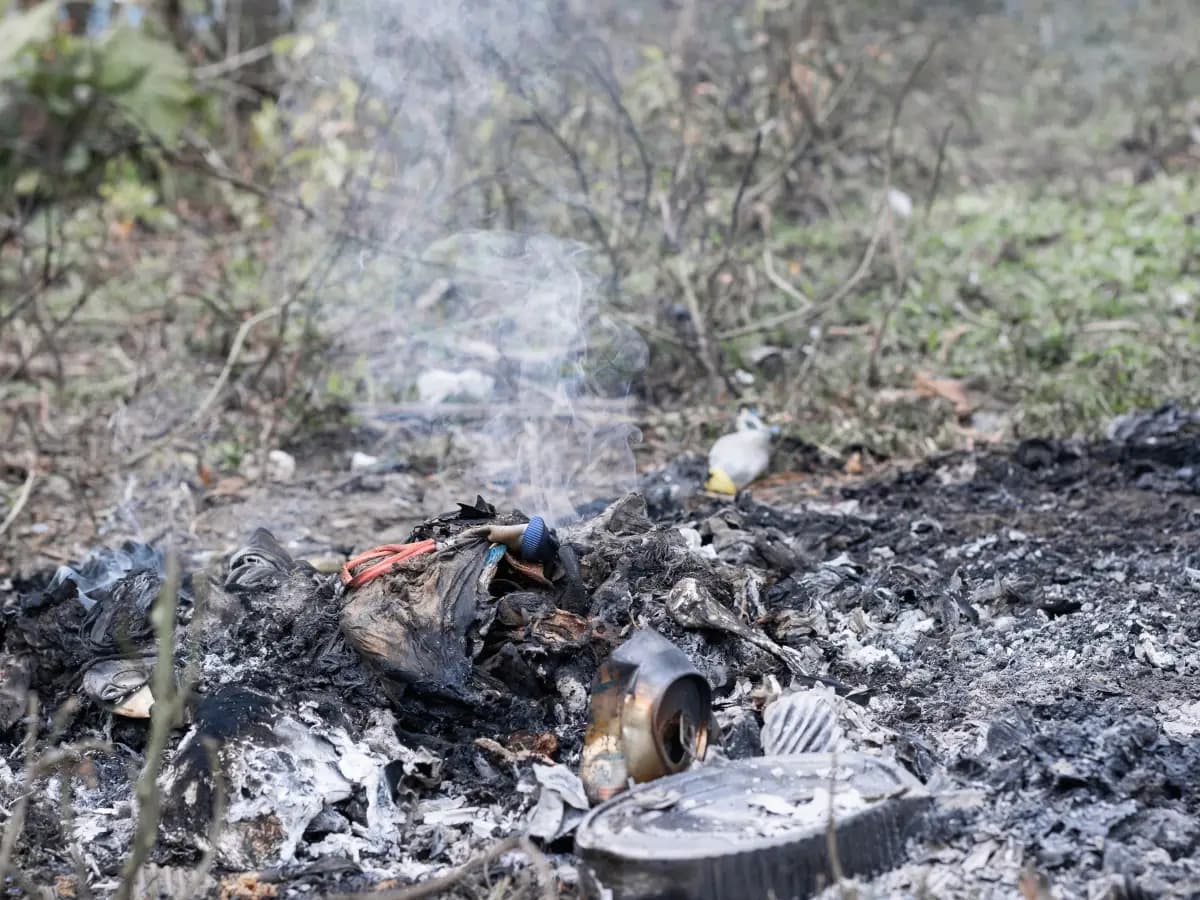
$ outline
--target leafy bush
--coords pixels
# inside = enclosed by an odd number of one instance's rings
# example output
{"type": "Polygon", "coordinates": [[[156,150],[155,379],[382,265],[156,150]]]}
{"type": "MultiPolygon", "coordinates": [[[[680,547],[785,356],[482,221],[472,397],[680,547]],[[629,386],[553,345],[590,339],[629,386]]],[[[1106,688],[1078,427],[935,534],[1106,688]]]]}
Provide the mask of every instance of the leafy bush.
{"type": "Polygon", "coordinates": [[[64,196],[74,191],[91,189],[108,162],[125,154],[154,160],[159,149],[173,147],[201,99],[192,84],[188,66],[175,48],[138,27],[120,25],[95,36],[74,35],[61,28],[58,3],[44,2],[26,12],[6,17],[0,30],[0,190],[8,196],[64,196]]]}

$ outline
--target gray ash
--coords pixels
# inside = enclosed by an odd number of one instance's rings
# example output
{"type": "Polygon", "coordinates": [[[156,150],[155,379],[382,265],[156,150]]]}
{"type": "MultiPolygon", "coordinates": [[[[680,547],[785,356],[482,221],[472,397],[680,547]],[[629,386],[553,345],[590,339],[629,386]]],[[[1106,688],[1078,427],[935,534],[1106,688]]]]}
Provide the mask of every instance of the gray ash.
{"type": "MultiPolygon", "coordinates": [[[[430,877],[524,827],[541,791],[532,762],[578,763],[590,685],[598,664],[635,628],[653,627],[682,649],[710,682],[729,756],[753,756],[759,745],[762,701],[793,678],[783,659],[732,633],[679,625],[664,602],[677,582],[689,577],[745,624],[799,655],[808,674],[836,682],[847,699],[842,728],[858,750],[893,757],[937,791],[939,800],[929,836],[910,847],[908,863],[875,881],[881,893],[1010,897],[1024,870],[1069,896],[1189,895],[1200,891],[1200,700],[1200,626],[1192,613],[1200,587],[1200,490],[1189,470],[1200,461],[1194,417],[1167,409],[1121,425],[1099,445],[1028,440],[1014,449],[940,457],[882,480],[846,485],[816,501],[767,503],[747,492],[731,503],[651,485],[652,503],[629,496],[561,534],[562,553],[548,585],[509,569],[477,606],[463,634],[462,690],[451,696],[410,683],[403,690],[354,650],[340,627],[344,596],[335,576],[319,574],[258,534],[230,570],[193,573],[197,600],[182,605],[177,627],[177,672],[197,674],[186,722],[172,736],[162,782],[168,788],[155,864],[163,871],[193,866],[213,841],[207,812],[222,805],[229,820],[215,836],[214,893],[219,880],[252,869],[287,897],[430,877]]],[[[19,684],[26,680],[43,705],[39,753],[58,745],[110,740],[109,750],[82,749],[71,766],[36,779],[16,864],[42,881],[74,877],[73,852],[82,856],[97,896],[111,892],[132,835],[133,785],[144,759],[145,724],[118,720],[87,699],[59,735],[47,736],[50,713],[79,692],[79,672],[98,658],[146,649],[146,614],[162,574],[131,567],[103,586],[85,588],[51,574],[11,587],[3,599],[4,726],[0,800],[8,808],[21,791],[19,684]],[[72,817],[62,817],[68,783],[72,817]]],[[[447,537],[496,513],[480,501],[422,525],[412,537],[447,537]]],[[[559,840],[551,857],[568,883],[573,869],[569,842],[559,840]]]]}

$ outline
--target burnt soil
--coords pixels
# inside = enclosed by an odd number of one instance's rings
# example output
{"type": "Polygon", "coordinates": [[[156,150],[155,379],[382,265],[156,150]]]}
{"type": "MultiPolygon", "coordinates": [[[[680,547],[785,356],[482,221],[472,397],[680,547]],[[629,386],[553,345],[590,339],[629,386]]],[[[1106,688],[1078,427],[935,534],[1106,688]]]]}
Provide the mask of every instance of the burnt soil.
{"type": "MultiPolygon", "coordinates": [[[[1193,611],[1200,594],[1200,439],[1195,420],[1170,408],[1127,422],[1098,444],[1032,440],[1007,448],[944,456],[872,480],[840,483],[803,498],[774,487],[724,502],[694,491],[694,459],[648,475],[642,484],[652,525],[633,515],[619,527],[578,532],[585,595],[556,602],[595,625],[591,634],[524,635],[475,656],[476,678],[452,700],[386,692],[337,637],[328,584],[310,571],[295,573],[277,590],[223,609],[198,641],[208,685],[193,713],[192,732],[268,733],[262,722],[309,722],[315,732],[335,728],[379,755],[405,748],[389,777],[406,832],[403,857],[372,859],[366,800],[357,794],[330,811],[328,829],[308,827],[292,860],[244,875],[221,863],[197,885],[224,896],[292,896],[365,889],[390,871],[393,886],[434,874],[520,829],[537,795],[530,762],[577,763],[587,710],[581,694],[599,663],[634,625],[654,625],[687,652],[713,685],[716,704],[727,712],[729,756],[755,753],[763,683],[791,678],[781,661],[728,635],[689,632],[665,616],[663,600],[675,578],[694,575],[733,608],[739,578],[760,574],[761,607],[746,614],[771,637],[802,652],[810,671],[852,688],[862,749],[895,757],[939,794],[938,810],[904,866],[863,886],[866,896],[1012,897],[1019,884],[1026,896],[1097,897],[1200,895],[1200,620],[1193,611]],[[702,546],[687,557],[679,527],[698,532],[702,546]]],[[[86,700],[58,742],[110,736],[115,753],[83,750],[75,756],[74,823],[63,820],[63,779],[36,780],[15,861],[33,882],[72,897],[77,875],[69,834],[85,844],[83,869],[100,896],[111,890],[128,845],[132,786],[145,750],[145,724],[112,719],[86,700]]],[[[3,736],[2,798],[7,809],[21,792],[22,725],[3,736]]],[[[168,833],[155,854],[156,873],[191,868],[200,856],[187,840],[168,833]]],[[[30,586],[18,580],[1,587],[8,651],[30,586]]],[[[55,709],[78,687],[51,666],[40,685],[43,709],[55,709]]],[[[510,856],[461,886],[462,896],[485,896],[484,878],[499,879],[522,862],[510,856]]],[[[568,896],[574,872],[569,837],[547,848],[568,896]]],[[[531,876],[512,881],[513,897],[535,890],[531,876]]],[[[183,815],[168,802],[168,826],[183,815]]]]}

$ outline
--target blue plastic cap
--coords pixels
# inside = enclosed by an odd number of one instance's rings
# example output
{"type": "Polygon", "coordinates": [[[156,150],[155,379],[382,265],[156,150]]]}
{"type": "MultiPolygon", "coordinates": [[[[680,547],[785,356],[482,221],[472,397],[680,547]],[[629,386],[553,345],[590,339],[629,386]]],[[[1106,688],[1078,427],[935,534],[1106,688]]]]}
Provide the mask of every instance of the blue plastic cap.
{"type": "Polygon", "coordinates": [[[520,552],[522,558],[531,561],[545,561],[550,552],[550,534],[543,516],[534,516],[529,522],[522,537],[520,552]]]}

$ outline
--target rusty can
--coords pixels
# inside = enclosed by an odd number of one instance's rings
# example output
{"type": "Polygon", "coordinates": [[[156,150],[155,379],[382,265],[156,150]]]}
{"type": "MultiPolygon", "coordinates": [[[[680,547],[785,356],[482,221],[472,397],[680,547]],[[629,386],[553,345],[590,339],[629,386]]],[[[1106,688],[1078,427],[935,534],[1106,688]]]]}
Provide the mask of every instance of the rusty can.
{"type": "Polygon", "coordinates": [[[637,632],[602,664],[594,680],[591,695],[591,719],[584,743],[580,775],[592,803],[604,801],[624,790],[630,780],[640,783],[685,770],[695,760],[703,758],[707,747],[711,702],[711,687],[682,651],[652,629],[637,632]]]}

